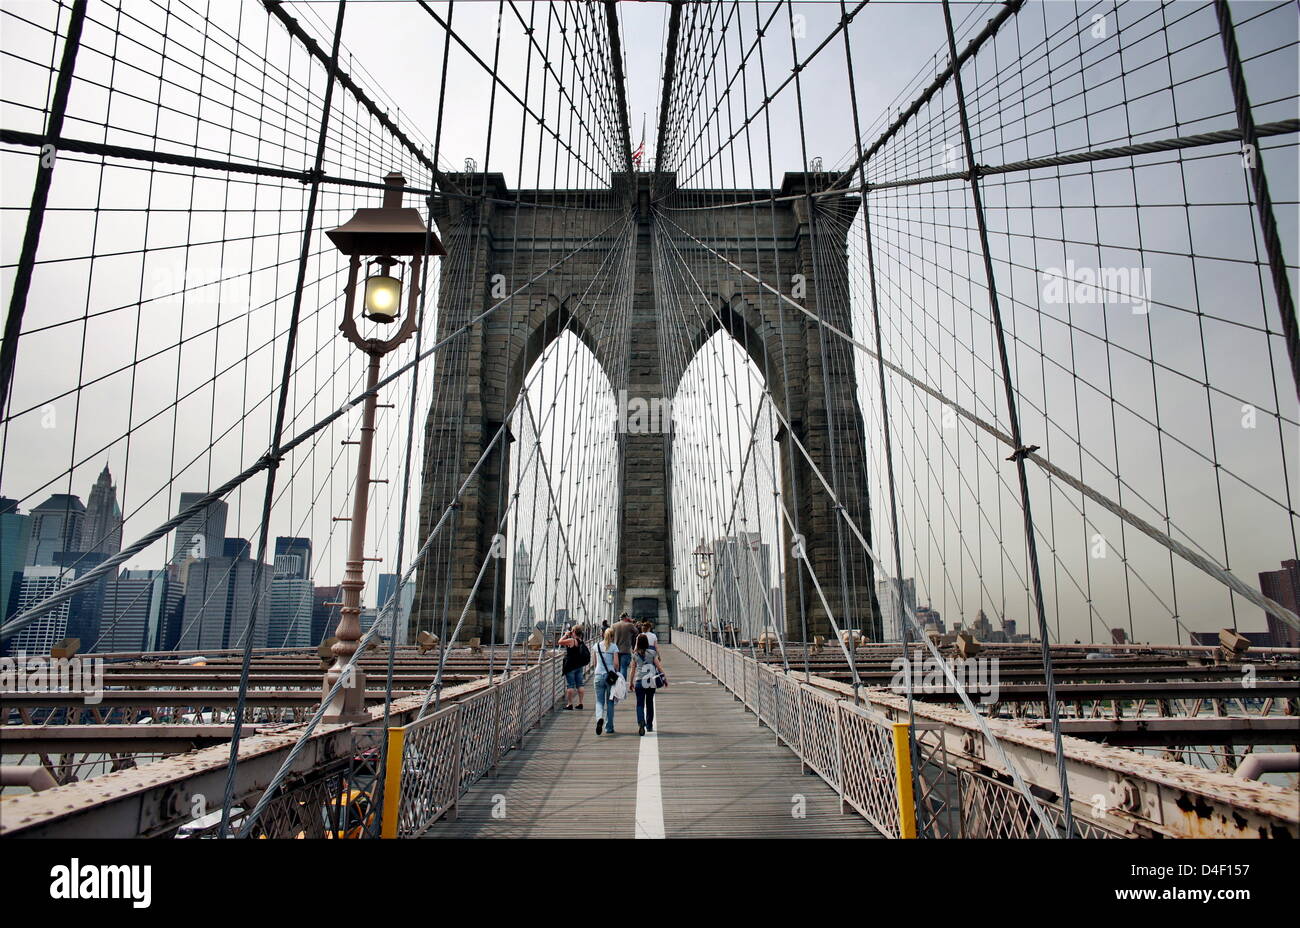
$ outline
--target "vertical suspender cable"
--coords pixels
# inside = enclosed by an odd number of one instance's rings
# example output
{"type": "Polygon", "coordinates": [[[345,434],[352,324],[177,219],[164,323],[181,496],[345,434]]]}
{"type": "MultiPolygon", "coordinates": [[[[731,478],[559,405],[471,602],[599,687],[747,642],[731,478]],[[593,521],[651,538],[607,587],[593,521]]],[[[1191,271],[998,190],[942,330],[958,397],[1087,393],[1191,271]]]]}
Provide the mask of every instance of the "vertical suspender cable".
{"type": "MultiPolygon", "coordinates": [[[[293,304],[289,321],[277,410],[270,449],[267,454],[268,465],[257,557],[253,577],[253,596],[245,635],[239,692],[234,715],[219,837],[227,837],[234,789],[255,632],[259,612],[264,565],[269,538],[270,518],[278,466],[299,321],[323,166],[346,4],[346,0],[339,0],[330,61],[328,67],[315,160],[302,239],[293,304]]],[[[357,485],[354,493],[368,493],[370,487],[357,485]]]]}
{"type": "Polygon", "coordinates": [[[964,94],[949,1],[942,1],[956,97],[974,209],[979,235],[1007,407],[1009,430],[1015,450],[1011,456],[1017,467],[1025,534],[1042,656],[1045,685],[1057,764],[1065,837],[1073,837],[1074,829],[1068,778],[1063,750],[1059,713],[1048,633],[1042,596],[1041,579],[1026,471],[1025,458],[1030,451],[1023,442],[998,295],[982,201],[980,185],[964,94]]]}

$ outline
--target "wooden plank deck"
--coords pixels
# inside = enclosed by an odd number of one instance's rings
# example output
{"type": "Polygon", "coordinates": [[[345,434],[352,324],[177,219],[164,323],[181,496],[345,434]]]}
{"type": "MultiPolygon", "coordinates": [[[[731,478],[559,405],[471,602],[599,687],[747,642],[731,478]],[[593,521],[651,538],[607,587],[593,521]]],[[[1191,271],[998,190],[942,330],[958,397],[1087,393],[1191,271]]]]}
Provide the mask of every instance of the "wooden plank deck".
{"type": "Polygon", "coordinates": [[[881,837],[877,830],[850,809],[841,815],[838,795],[815,774],[801,774],[797,757],[694,661],[670,644],[661,653],[671,686],[657,696],[655,732],[637,736],[634,699],[618,705],[615,714],[615,735],[596,736],[593,691],[588,687],[584,712],[556,710],[505,759],[495,772],[481,779],[461,798],[459,816],[435,823],[427,838],[592,838],[677,837],[780,838],[881,837]],[[803,818],[794,814],[802,795],[803,818]]]}

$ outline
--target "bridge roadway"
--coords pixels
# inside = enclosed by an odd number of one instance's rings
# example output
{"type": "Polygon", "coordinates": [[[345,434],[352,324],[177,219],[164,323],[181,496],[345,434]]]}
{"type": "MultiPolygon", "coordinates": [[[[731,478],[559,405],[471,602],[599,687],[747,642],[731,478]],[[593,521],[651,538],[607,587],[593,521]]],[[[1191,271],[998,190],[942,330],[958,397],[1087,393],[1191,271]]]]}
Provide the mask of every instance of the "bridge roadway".
{"type": "Polygon", "coordinates": [[[670,644],[660,651],[670,686],[657,695],[655,732],[637,735],[634,697],[616,706],[614,735],[596,735],[593,690],[588,686],[584,712],[555,710],[492,772],[478,781],[461,799],[459,811],[431,826],[426,838],[609,838],[881,837],[880,833],[849,808],[841,814],[839,795],[814,773],[801,774],[798,758],[691,658],[670,644]]]}

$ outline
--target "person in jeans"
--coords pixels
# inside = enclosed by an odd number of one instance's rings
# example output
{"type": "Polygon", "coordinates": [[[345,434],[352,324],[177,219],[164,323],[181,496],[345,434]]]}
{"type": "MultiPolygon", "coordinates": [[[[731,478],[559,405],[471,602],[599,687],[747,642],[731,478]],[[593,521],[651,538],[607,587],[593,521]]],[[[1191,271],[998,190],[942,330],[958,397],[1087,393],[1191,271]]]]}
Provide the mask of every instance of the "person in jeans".
{"type": "Polygon", "coordinates": [[[576,709],[583,710],[584,682],[584,673],[586,665],[586,649],[582,639],[582,624],[576,624],[560,638],[559,645],[566,650],[562,668],[566,683],[566,701],[565,710],[572,710],[576,699],[576,709]]]}
{"type": "Polygon", "coordinates": [[[629,618],[626,612],[621,615],[619,622],[612,627],[619,654],[617,670],[631,683],[631,679],[628,675],[628,671],[631,661],[631,653],[639,631],[637,627],[629,618]]]}
{"type": "Polygon", "coordinates": [[[635,687],[639,735],[643,735],[648,731],[653,732],[655,684],[656,677],[664,672],[657,650],[651,646],[647,635],[640,634],[632,654],[632,679],[635,683],[635,687]]]}
{"type": "Polygon", "coordinates": [[[614,735],[614,712],[616,701],[610,698],[612,687],[607,681],[607,673],[618,672],[618,650],[614,636],[613,628],[605,630],[602,642],[593,651],[592,665],[595,684],[597,721],[595,730],[598,737],[604,731],[614,735]]]}

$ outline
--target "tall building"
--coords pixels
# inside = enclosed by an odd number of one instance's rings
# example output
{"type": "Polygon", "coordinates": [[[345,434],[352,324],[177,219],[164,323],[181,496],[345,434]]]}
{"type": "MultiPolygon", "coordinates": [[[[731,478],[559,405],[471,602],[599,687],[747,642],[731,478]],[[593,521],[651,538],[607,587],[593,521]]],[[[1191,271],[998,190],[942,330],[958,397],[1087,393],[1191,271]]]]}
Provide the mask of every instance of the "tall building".
{"type": "MultiPolygon", "coordinates": [[[[190,517],[177,528],[173,541],[173,548],[170,564],[184,565],[187,560],[215,556],[222,553],[227,521],[228,507],[224,501],[216,500],[190,517]]],[[[178,511],[184,511],[207,494],[197,492],[181,492],[178,511]]]]}
{"type": "MultiPolygon", "coordinates": [[[[72,604],[68,599],[39,616],[15,634],[8,643],[8,651],[12,654],[23,652],[30,655],[48,655],[52,646],[67,636],[68,624],[72,604]]],[[[46,565],[33,565],[23,568],[16,611],[24,611],[36,605],[71,583],[75,579],[72,573],[58,566],[46,565]]]]}
{"type": "MultiPolygon", "coordinates": [[[[876,580],[876,595],[882,621],[882,628],[894,628],[894,640],[902,640],[902,623],[908,622],[905,616],[900,617],[898,596],[900,587],[898,578],[889,577],[876,580]]],[[[915,578],[905,578],[901,585],[903,603],[915,613],[917,607],[915,578]]]]}
{"type": "Polygon", "coordinates": [[[114,556],[121,551],[123,520],[116,492],[107,463],[90,491],[87,503],[80,550],[114,556]]]}
{"type": "Polygon", "coordinates": [[[337,586],[315,586],[313,590],[313,601],[311,631],[309,644],[314,646],[333,636],[341,617],[340,606],[335,603],[341,602],[341,589],[337,586]]]}
{"type": "Polygon", "coordinates": [[[57,556],[62,552],[81,551],[82,535],[86,509],[78,496],[67,494],[54,494],[30,512],[29,531],[25,564],[36,566],[49,566],[57,564],[57,556]]]}
{"type": "Polygon", "coordinates": [[[271,583],[269,609],[263,608],[261,615],[265,616],[267,633],[265,646],[274,648],[285,647],[308,647],[317,642],[312,642],[313,608],[313,588],[310,580],[301,578],[291,574],[280,574],[277,568],[282,558],[297,562],[298,558],[294,555],[281,555],[276,558],[277,572],[271,583]]]}
{"type": "MultiPolygon", "coordinates": [[[[105,575],[92,584],[77,591],[71,598],[66,637],[80,639],[82,651],[91,649],[99,639],[101,624],[104,593],[111,576],[105,575]]],[[[75,579],[99,566],[109,558],[109,554],[94,552],[66,551],[56,555],[55,564],[75,579]]]]}
{"type": "Polygon", "coordinates": [[[946,630],[939,612],[928,605],[915,608],[917,622],[928,635],[930,629],[940,634],[945,634],[946,630]]]}
{"type": "Polygon", "coordinates": [[[277,559],[283,556],[298,556],[298,573],[294,576],[298,579],[310,580],[312,575],[312,546],[310,538],[282,536],[275,538],[274,555],[277,559]]]}
{"type": "Polygon", "coordinates": [[[167,603],[168,572],[164,570],[128,570],[106,583],[103,596],[98,643],[94,650],[103,653],[159,650],[164,635],[167,603]]]}
{"type": "MultiPolygon", "coordinates": [[[[1300,561],[1292,559],[1281,562],[1281,570],[1263,572],[1259,574],[1260,588],[1264,595],[1295,613],[1300,615],[1300,561]]],[[[1266,623],[1274,647],[1300,647],[1300,632],[1271,613],[1266,613],[1266,623]]]]}
{"type": "MultiPolygon", "coordinates": [[[[186,572],[184,609],[177,647],[182,650],[197,650],[242,647],[256,593],[258,601],[268,603],[273,576],[270,568],[260,571],[261,589],[255,592],[254,581],[258,574],[256,562],[246,556],[247,542],[240,546],[235,544],[232,549],[245,551],[244,557],[222,556],[191,561],[186,572]]],[[[267,647],[268,625],[264,607],[254,634],[253,647],[267,647]]],[[[242,539],[228,539],[236,543],[242,539]]]]}
{"type": "Polygon", "coordinates": [[[533,624],[533,611],[530,600],[530,591],[532,571],[530,554],[525,545],[519,543],[512,567],[512,589],[510,605],[510,627],[514,629],[517,637],[521,632],[525,637],[531,631],[533,624]]]}
{"type": "Polygon", "coordinates": [[[713,546],[715,571],[714,614],[720,625],[733,624],[739,630],[765,628],[768,624],[765,604],[770,588],[770,546],[762,542],[759,533],[739,532],[734,536],[715,540],[713,546]]]}
{"type": "Polygon", "coordinates": [[[26,560],[30,517],[19,513],[17,501],[6,497],[0,497],[0,621],[8,619],[16,610],[18,603],[18,592],[21,587],[22,573],[26,560]]]}
{"type": "Polygon", "coordinates": [[[772,587],[769,596],[771,618],[767,621],[772,628],[784,634],[785,630],[784,611],[784,597],[780,586],[772,587]]]}
{"type": "MultiPolygon", "coordinates": [[[[395,626],[400,643],[405,643],[406,630],[409,620],[414,598],[416,580],[414,574],[411,580],[402,587],[396,605],[397,613],[395,626]]],[[[382,611],[398,586],[399,578],[397,574],[380,574],[378,578],[376,608],[382,611]]]]}

